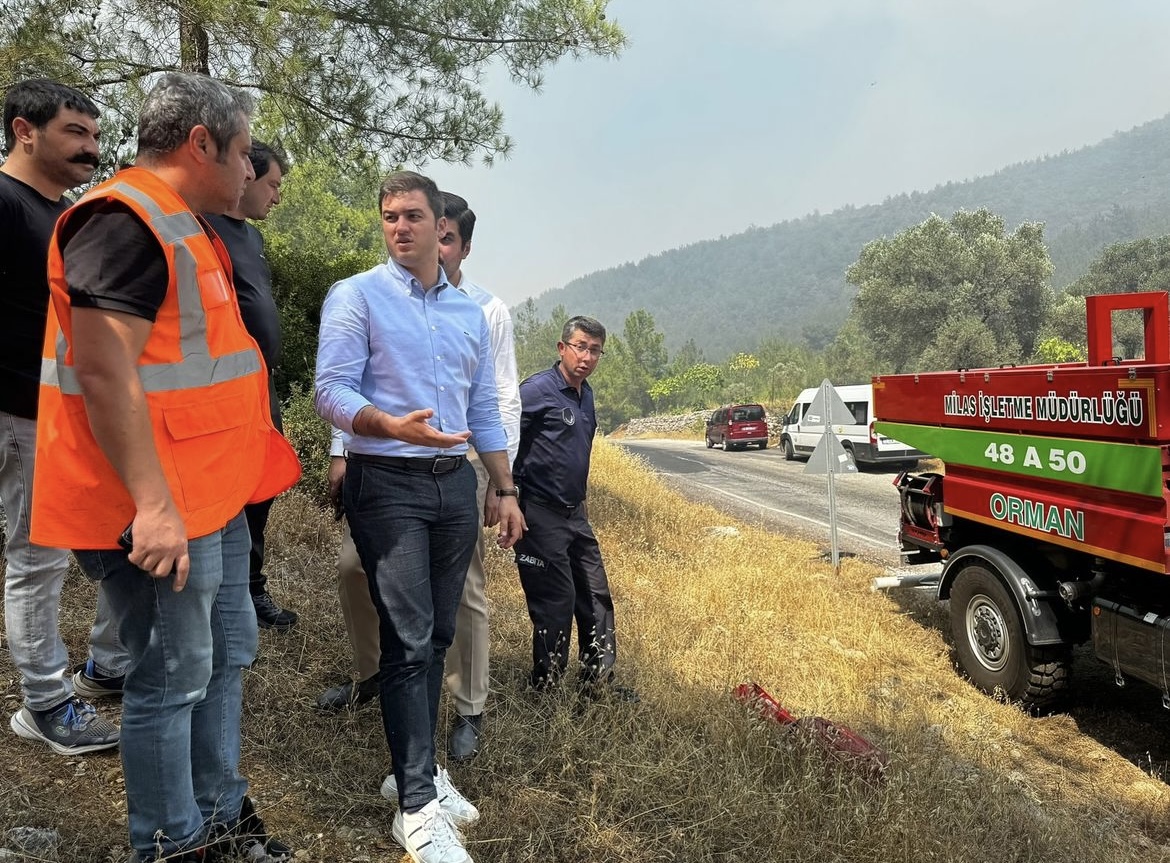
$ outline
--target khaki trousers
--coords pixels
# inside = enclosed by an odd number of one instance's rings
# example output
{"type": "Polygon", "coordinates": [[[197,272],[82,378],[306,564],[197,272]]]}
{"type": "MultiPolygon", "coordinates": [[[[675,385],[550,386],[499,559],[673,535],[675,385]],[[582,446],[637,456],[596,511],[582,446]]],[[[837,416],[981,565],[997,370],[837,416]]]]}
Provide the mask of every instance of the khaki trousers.
{"type": "MultiPolygon", "coordinates": [[[[457,615],[455,637],[447,656],[446,683],[458,714],[464,716],[478,715],[484,711],[489,687],[488,607],[486,598],[484,565],[485,539],[481,529],[469,567],[457,615]]],[[[339,594],[342,611],[354,654],[354,672],[359,682],[378,674],[380,653],[378,617],[371,598],[368,581],[355,548],[347,521],[343,521],[341,546],[338,563],[339,594]]],[[[477,500],[482,514],[487,482],[486,470],[472,451],[468,456],[477,474],[477,500]]]]}

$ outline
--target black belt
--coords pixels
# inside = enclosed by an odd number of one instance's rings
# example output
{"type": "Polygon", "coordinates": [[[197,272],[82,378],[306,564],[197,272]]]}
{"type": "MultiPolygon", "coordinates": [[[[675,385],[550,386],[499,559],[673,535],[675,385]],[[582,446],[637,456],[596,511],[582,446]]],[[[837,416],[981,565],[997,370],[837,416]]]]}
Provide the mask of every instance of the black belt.
{"type": "Polygon", "coordinates": [[[543,496],[533,492],[521,489],[521,496],[526,502],[530,502],[547,509],[563,514],[567,516],[573,513],[581,504],[566,505],[558,501],[543,496]]]}
{"type": "Polygon", "coordinates": [[[462,455],[425,458],[382,456],[370,454],[350,453],[347,458],[360,462],[412,471],[442,474],[456,470],[466,461],[466,457],[462,455]]]}

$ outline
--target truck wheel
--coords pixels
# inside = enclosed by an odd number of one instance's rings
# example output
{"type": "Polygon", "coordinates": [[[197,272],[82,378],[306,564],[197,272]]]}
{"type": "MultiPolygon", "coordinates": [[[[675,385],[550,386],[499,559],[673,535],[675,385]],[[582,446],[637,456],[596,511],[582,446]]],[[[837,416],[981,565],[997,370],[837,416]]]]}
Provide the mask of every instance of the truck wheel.
{"type": "Polygon", "coordinates": [[[768,448],[768,442],[769,441],[765,440],[760,443],[759,447],[762,451],[763,450],[768,448]]]}
{"type": "Polygon", "coordinates": [[[714,447],[714,443],[709,437],[705,435],[705,440],[706,448],[710,449],[714,447]]]}
{"type": "Polygon", "coordinates": [[[849,462],[853,467],[859,471],[857,460],[853,449],[850,444],[846,443],[843,447],[849,462]]]}
{"type": "Polygon", "coordinates": [[[733,448],[732,444],[724,437],[721,444],[723,452],[731,452],[733,448]]]}
{"type": "Polygon", "coordinates": [[[790,461],[795,460],[795,453],[793,445],[789,438],[785,438],[782,442],[785,460],[790,461]]]}
{"type": "Polygon", "coordinates": [[[1016,604],[1008,589],[995,574],[985,567],[976,565],[963,569],[952,586],[950,598],[951,625],[959,662],[976,687],[991,695],[1002,693],[1007,699],[1038,707],[1052,701],[1067,684],[1069,655],[1066,647],[1044,648],[1031,645],[1026,640],[1016,604]]]}

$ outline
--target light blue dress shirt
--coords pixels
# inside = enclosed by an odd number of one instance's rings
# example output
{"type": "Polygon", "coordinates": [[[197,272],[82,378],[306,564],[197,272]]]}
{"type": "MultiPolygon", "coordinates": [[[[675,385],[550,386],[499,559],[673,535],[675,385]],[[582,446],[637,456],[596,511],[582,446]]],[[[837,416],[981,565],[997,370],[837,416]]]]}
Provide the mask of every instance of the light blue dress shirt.
{"type": "Polygon", "coordinates": [[[349,453],[406,457],[428,457],[466,453],[466,443],[445,450],[420,446],[388,438],[354,435],[353,418],[368,404],[397,417],[425,407],[435,411],[428,424],[446,433],[472,432],[471,444],[480,452],[506,451],[507,440],[500,416],[488,325],[481,305],[449,284],[441,270],[439,283],[427,291],[413,275],[392,261],[338,282],[329,291],[322,309],[314,398],[317,413],[344,433],[349,453]]]}

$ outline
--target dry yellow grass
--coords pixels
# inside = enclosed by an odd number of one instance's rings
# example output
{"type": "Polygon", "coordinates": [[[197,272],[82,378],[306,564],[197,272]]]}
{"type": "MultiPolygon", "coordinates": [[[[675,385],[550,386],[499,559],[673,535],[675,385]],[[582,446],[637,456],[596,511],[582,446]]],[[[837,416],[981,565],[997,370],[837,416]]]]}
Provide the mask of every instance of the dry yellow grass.
{"type": "MultiPolygon", "coordinates": [[[[513,564],[502,551],[489,556],[493,686],[482,755],[452,775],[484,815],[467,838],[478,862],[619,863],[731,861],[1170,861],[1170,788],[1084,736],[1066,716],[1035,719],[979,694],[954,674],[944,638],[912,621],[888,599],[867,589],[875,569],[849,558],[836,576],[813,545],[736,525],[710,508],[688,505],[616,447],[602,442],[596,450],[590,509],[605,555],[617,604],[620,675],[642,693],[642,704],[582,703],[570,689],[539,698],[522,690],[529,659],[529,627],[513,564]],[[824,715],[864,733],[891,756],[887,782],[875,787],[825,759],[819,751],[732,701],[730,688],[748,679],[759,681],[795,713],[824,715]]],[[[348,649],[335,592],[336,526],[302,498],[287,496],[274,511],[270,584],[275,595],[302,612],[302,622],[288,634],[263,633],[260,660],[247,675],[245,767],[269,824],[311,861],[404,861],[389,835],[391,809],[377,794],[388,763],[376,706],[333,717],[314,713],[312,699],[348,669],[348,649]]],[[[123,801],[116,757],[59,758],[6,734],[0,737],[5,779],[0,827],[51,826],[62,830],[59,861],[120,861],[125,854],[123,801]]],[[[75,578],[67,591],[65,626],[77,654],[91,608],[92,588],[75,578]]],[[[19,686],[5,656],[0,669],[8,711],[17,708],[19,686]]]]}

